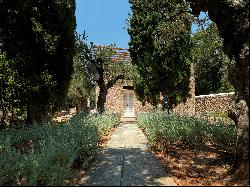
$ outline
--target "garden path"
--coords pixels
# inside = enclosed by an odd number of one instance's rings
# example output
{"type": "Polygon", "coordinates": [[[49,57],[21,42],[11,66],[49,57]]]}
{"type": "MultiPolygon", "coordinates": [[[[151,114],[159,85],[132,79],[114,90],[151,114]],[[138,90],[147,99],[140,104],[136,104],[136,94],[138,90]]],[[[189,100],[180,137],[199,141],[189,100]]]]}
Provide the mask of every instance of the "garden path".
{"type": "Polygon", "coordinates": [[[175,186],[174,182],[168,177],[166,171],[161,167],[156,159],[153,155],[148,149],[148,142],[145,136],[142,131],[138,128],[137,124],[130,124],[121,124],[115,131],[112,135],[106,146],[98,156],[96,161],[93,166],[86,174],[81,180],[80,185],[101,186],[169,186],[175,186]]]}

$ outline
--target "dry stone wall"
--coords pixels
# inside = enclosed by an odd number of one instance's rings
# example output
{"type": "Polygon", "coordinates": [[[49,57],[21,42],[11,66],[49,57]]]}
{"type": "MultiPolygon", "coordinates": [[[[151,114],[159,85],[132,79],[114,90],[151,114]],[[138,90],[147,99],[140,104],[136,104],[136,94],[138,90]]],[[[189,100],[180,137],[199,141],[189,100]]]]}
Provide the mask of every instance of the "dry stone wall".
{"type": "Polygon", "coordinates": [[[136,100],[135,107],[135,111],[136,113],[141,112],[148,112],[153,111],[153,107],[150,103],[146,102],[144,106],[142,105],[142,101],[141,103],[137,98],[136,100]]]}
{"type": "Polygon", "coordinates": [[[232,93],[227,93],[213,94],[207,95],[195,96],[195,110],[196,114],[200,114],[208,112],[226,112],[229,108],[230,104],[233,100],[234,92],[230,92],[232,93]]]}
{"type": "Polygon", "coordinates": [[[233,98],[234,92],[226,93],[213,94],[207,95],[195,96],[195,81],[194,77],[190,77],[190,83],[189,88],[190,86],[190,93],[189,91],[190,96],[187,99],[185,103],[183,102],[179,104],[174,108],[174,112],[189,115],[200,115],[204,113],[213,112],[226,112],[229,108],[230,104],[233,100],[233,98]]]}
{"type": "MultiPolygon", "coordinates": [[[[110,112],[112,112],[119,113],[121,117],[123,114],[123,92],[127,90],[122,88],[124,87],[122,86],[133,86],[132,81],[120,80],[119,80],[113,87],[108,90],[108,93],[106,98],[105,107],[105,111],[110,112]]],[[[134,101],[135,113],[140,112],[149,112],[153,110],[153,109],[152,105],[146,102],[144,106],[142,104],[136,97],[135,92],[134,95],[134,101]]],[[[96,102],[99,94],[99,88],[97,85],[96,90],[96,102]]]]}
{"type": "Polygon", "coordinates": [[[109,89],[106,100],[105,105],[105,110],[108,112],[116,112],[120,114],[122,114],[123,108],[123,90],[121,84],[122,83],[117,83],[117,85],[109,89]]]}

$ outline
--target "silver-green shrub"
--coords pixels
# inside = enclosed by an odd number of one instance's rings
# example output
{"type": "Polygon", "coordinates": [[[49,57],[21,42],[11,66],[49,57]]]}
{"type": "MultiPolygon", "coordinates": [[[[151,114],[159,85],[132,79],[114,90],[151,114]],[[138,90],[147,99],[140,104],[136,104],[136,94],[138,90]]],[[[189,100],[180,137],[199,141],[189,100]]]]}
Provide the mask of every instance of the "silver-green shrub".
{"type": "Polygon", "coordinates": [[[162,148],[168,145],[173,143],[180,142],[190,145],[195,145],[207,143],[211,143],[216,145],[224,149],[233,149],[235,142],[236,138],[236,134],[235,127],[232,123],[227,123],[220,121],[215,123],[211,123],[207,120],[203,118],[192,117],[188,116],[184,116],[176,114],[168,114],[164,112],[158,112],[160,111],[152,113],[141,113],[137,114],[137,121],[140,127],[144,130],[147,137],[151,146],[156,146],[163,143],[162,148]]]}
{"type": "Polygon", "coordinates": [[[119,119],[117,115],[113,114],[108,114],[92,116],[82,113],[72,118],[66,123],[58,125],[51,123],[35,124],[30,127],[24,127],[8,129],[0,131],[0,185],[36,185],[69,185],[66,181],[71,181],[77,173],[73,166],[78,162],[81,164],[81,168],[85,169],[95,157],[98,150],[98,142],[100,135],[108,131],[113,127],[119,124],[119,119]]]}
{"type": "Polygon", "coordinates": [[[98,131],[101,135],[109,132],[113,127],[117,127],[119,125],[120,121],[119,115],[115,113],[107,113],[106,111],[106,113],[102,115],[98,114],[93,114],[90,119],[95,124],[96,124],[98,131]]]}

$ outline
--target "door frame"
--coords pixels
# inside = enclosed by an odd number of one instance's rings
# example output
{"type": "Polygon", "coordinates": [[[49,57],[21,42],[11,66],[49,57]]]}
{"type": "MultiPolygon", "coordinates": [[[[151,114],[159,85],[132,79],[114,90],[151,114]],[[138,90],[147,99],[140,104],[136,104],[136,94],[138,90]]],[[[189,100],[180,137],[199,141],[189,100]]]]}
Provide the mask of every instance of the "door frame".
{"type": "Polygon", "coordinates": [[[124,89],[122,93],[123,93],[122,101],[123,105],[122,104],[123,109],[122,112],[123,110],[122,116],[125,117],[135,117],[135,95],[134,90],[132,90],[124,89]],[[128,112],[126,111],[130,109],[128,109],[129,107],[128,105],[130,104],[127,102],[130,102],[129,99],[130,98],[129,95],[132,94],[132,105],[133,109],[132,107],[132,112],[128,112]],[[124,94],[127,94],[127,98],[125,102],[124,98],[124,94]],[[124,105],[126,104],[128,108],[127,107],[126,110],[124,105]]]}

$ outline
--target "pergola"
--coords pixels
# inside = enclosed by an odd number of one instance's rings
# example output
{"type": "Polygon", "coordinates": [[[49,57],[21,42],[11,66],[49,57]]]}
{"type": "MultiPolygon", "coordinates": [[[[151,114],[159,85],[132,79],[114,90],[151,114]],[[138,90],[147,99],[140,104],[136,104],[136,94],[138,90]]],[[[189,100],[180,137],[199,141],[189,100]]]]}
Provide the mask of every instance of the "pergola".
{"type": "Polygon", "coordinates": [[[112,60],[115,61],[131,62],[130,54],[128,50],[129,49],[119,48],[115,48],[113,49],[117,52],[116,53],[113,57],[112,55],[112,60]]]}
{"type": "MultiPolygon", "coordinates": [[[[130,54],[128,50],[128,49],[123,48],[119,48],[116,47],[112,49],[115,51],[115,54],[111,57],[114,62],[131,62],[130,54]]],[[[93,48],[93,52],[96,52],[97,48],[101,48],[104,46],[100,45],[96,45],[94,49],[93,48]]]]}

